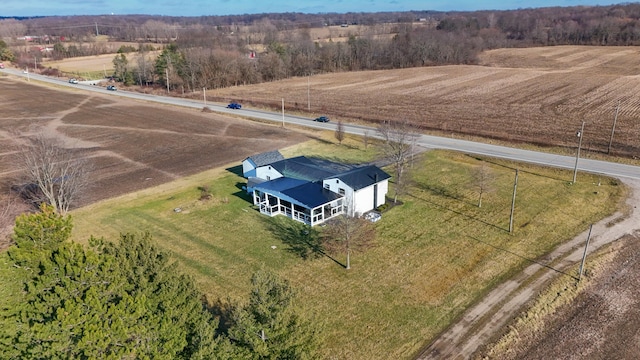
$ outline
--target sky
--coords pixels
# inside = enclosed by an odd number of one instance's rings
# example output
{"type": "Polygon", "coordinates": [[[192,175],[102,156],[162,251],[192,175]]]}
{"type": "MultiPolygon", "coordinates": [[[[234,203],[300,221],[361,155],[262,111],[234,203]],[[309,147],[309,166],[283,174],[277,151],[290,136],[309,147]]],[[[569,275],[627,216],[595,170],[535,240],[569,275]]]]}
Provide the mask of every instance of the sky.
{"type": "Polygon", "coordinates": [[[0,0],[0,16],[43,16],[66,15],[97,15],[112,14],[117,15],[138,14],[175,16],[238,15],[245,14],[298,12],[315,14],[320,13],[372,12],[423,10],[448,11],[502,10],[558,6],[576,6],[609,5],[623,2],[600,0],[587,1],[571,0],[497,0],[0,0]]]}

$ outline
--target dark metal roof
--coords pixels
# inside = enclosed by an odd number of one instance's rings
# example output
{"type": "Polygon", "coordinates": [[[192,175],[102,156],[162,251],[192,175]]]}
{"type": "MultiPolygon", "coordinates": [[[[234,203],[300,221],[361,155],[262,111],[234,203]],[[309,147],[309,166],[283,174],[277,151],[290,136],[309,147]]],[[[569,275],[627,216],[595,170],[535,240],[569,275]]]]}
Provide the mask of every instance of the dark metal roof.
{"type": "Polygon", "coordinates": [[[298,205],[311,209],[325,204],[342,197],[341,195],[332,192],[323,188],[321,184],[297,179],[287,178],[280,178],[256,185],[254,189],[277,196],[283,199],[288,200],[298,205]]]}
{"type": "Polygon", "coordinates": [[[318,207],[334,200],[341,198],[343,196],[323,188],[321,184],[315,183],[308,183],[297,187],[286,190],[284,193],[299,202],[304,206],[311,209],[312,208],[318,207]]]}
{"type": "Polygon", "coordinates": [[[284,177],[281,177],[276,179],[264,182],[259,184],[255,184],[254,188],[259,190],[268,192],[271,191],[282,192],[289,189],[308,183],[308,181],[303,180],[284,177]]]}
{"type": "Polygon", "coordinates": [[[286,159],[270,164],[274,168],[284,176],[293,178],[306,180],[314,182],[320,181],[328,177],[333,177],[343,172],[353,169],[353,166],[315,158],[309,158],[302,156],[286,159]]]}
{"type": "Polygon", "coordinates": [[[373,164],[368,166],[360,167],[347,172],[341,173],[334,177],[339,179],[355,190],[359,190],[379,182],[390,178],[391,176],[373,164]]]}
{"type": "Polygon", "coordinates": [[[252,160],[257,167],[266,165],[283,160],[284,160],[284,156],[277,150],[273,150],[275,151],[271,151],[259,154],[254,155],[247,158],[252,160]]]}

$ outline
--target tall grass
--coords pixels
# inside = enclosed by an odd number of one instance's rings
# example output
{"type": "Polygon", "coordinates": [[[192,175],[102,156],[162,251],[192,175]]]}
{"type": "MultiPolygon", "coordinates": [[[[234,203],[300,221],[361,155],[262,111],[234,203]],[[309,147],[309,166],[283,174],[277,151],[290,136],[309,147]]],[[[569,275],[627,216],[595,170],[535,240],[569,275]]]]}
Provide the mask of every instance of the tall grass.
{"type": "MultiPolygon", "coordinates": [[[[298,292],[297,305],[304,314],[325,324],[324,351],[325,358],[348,359],[410,358],[427,342],[441,331],[467,307],[498,283],[586,228],[588,224],[614,212],[624,194],[624,188],[612,180],[601,182],[593,176],[580,174],[576,184],[570,184],[571,172],[489,159],[480,159],[453,152],[431,151],[422,155],[412,166],[413,183],[408,192],[400,198],[402,205],[391,208],[376,225],[378,234],[373,248],[352,256],[352,270],[346,270],[338,263],[345,263],[342,255],[305,260],[294,251],[272,220],[258,213],[240,187],[244,182],[234,164],[151,189],[102,202],[73,212],[75,226],[73,238],[83,243],[91,234],[113,239],[121,232],[151,231],[158,245],[172,253],[182,269],[193,276],[210,301],[225,297],[240,298],[248,294],[250,274],[260,267],[272,269],[291,281],[298,292]],[[489,192],[484,195],[481,209],[477,206],[477,187],[473,180],[473,168],[486,164],[493,177],[489,192]],[[508,232],[515,167],[520,168],[513,234],[508,232]],[[212,197],[201,201],[198,187],[207,186],[212,197]]],[[[339,146],[330,141],[319,140],[283,150],[284,156],[318,155],[353,163],[370,162],[376,155],[371,147],[365,151],[355,139],[347,139],[346,145],[339,146]]]]}

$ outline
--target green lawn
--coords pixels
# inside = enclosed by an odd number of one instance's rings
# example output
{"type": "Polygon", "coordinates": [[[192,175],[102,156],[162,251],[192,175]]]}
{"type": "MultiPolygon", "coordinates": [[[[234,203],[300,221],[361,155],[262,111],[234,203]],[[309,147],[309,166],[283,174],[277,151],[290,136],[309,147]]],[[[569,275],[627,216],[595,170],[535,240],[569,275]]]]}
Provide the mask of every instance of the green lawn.
{"type": "MultiPolygon", "coordinates": [[[[244,181],[236,164],[230,164],[229,169],[216,169],[155,188],[102,202],[73,212],[75,226],[73,238],[83,243],[92,235],[115,239],[120,232],[150,231],[160,246],[173,254],[183,270],[192,274],[209,300],[247,298],[251,274],[262,266],[273,270],[291,281],[298,292],[297,305],[303,313],[324,323],[325,331],[323,351],[326,358],[349,359],[411,358],[422,346],[441,331],[467,307],[496,284],[571,237],[587,228],[589,224],[615,211],[625,194],[625,188],[611,180],[579,173],[577,184],[570,184],[572,172],[488,159],[481,160],[458,153],[430,150],[413,164],[414,182],[407,195],[399,197],[403,204],[388,210],[377,224],[378,237],[373,248],[352,256],[352,270],[346,270],[336,262],[344,262],[343,255],[305,260],[291,249],[290,242],[299,229],[289,221],[273,221],[257,212],[240,188],[244,181]],[[485,162],[494,178],[491,191],[485,194],[482,208],[477,207],[478,191],[472,179],[472,169],[485,162]],[[507,233],[515,166],[520,169],[513,234],[507,233]],[[201,202],[198,186],[209,185],[213,198],[201,202]]],[[[375,157],[372,147],[364,151],[354,139],[341,146],[320,140],[283,150],[285,156],[320,154],[335,160],[362,162],[375,157]]]]}

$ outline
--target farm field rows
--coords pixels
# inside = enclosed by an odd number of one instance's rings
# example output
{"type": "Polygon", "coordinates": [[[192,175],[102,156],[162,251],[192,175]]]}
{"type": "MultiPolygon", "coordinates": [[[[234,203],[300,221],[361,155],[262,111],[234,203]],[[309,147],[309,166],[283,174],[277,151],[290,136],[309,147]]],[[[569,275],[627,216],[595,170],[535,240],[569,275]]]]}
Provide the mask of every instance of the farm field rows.
{"type": "Polygon", "coordinates": [[[305,135],[277,127],[200,111],[168,107],[162,107],[95,94],[88,94],[73,90],[53,89],[30,84],[25,81],[0,77],[0,141],[2,148],[0,155],[0,185],[4,189],[9,189],[19,176],[19,161],[18,152],[26,140],[21,137],[28,137],[40,132],[56,137],[64,142],[65,146],[82,157],[91,158],[92,167],[89,190],[82,197],[79,205],[84,205],[100,200],[149,187],[225,164],[231,160],[240,161],[250,155],[287,146],[306,139],[305,135]]]}
{"type": "Polygon", "coordinates": [[[558,46],[554,47],[522,49],[502,49],[485,52],[480,56],[480,65],[463,65],[325,74],[254,85],[208,90],[209,95],[227,99],[235,99],[251,104],[279,107],[281,97],[285,99],[285,108],[305,111],[310,104],[312,113],[346,119],[360,119],[376,122],[392,119],[406,119],[426,129],[446,133],[465,134],[509,141],[575,148],[576,144],[576,133],[582,121],[586,122],[582,146],[587,157],[590,152],[607,153],[617,106],[620,105],[612,146],[612,153],[631,157],[640,157],[640,60],[640,47],[608,47],[558,46]]]}
{"type": "MultiPolygon", "coordinates": [[[[0,115],[0,140],[7,151],[0,153],[0,180],[6,186],[15,174],[15,154],[20,142],[13,133],[33,134],[35,124],[64,140],[71,149],[94,160],[93,189],[73,215],[76,223],[75,240],[84,242],[90,234],[114,239],[120,232],[150,230],[161,247],[172,252],[182,269],[193,275],[211,302],[221,295],[242,296],[248,291],[251,272],[266,265],[292,282],[299,291],[298,306],[309,316],[319,318],[329,331],[324,341],[325,358],[373,359],[410,358],[467,307],[493,286],[603,215],[613,211],[624,191],[615,181],[596,187],[601,179],[590,175],[575,186],[567,186],[568,172],[518,165],[522,171],[515,236],[506,233],[514,164],[442,152],[428,152],[417,166],[419,170],[409,196],[402,198],[404,205],[385,213],[374,249],[353,257],[353,271],[347,272],[330,259],[303,260],[292,251],[293,246],[277,232],[291,230],[286,222],[270,221],[251,209],[236,167],[245,156],[268,150],[287,148],[285,155],[322,154],[336,160],[364,162],[376,156],[371,150],[360,153],[361,141],[352,139],[343,146],[332,144],[332,134],[311,134],[321,141],[300,143],[309,138],[306,134],[209,113],[116,100],[105,96],[44,88],[0,77],[0,106],[7,110],[0,115]],[[495,189],[483,200],[483,208],[475,207],[476,195],[471,170],[486,162],[497,176],[495,189]],[[206,185],[212,189],[212,201],[200,201],[198,187],[206,185]],[[177,206],[185,211],[174,213],[177,206]]],[[[553,62],[558,68],[507,67],[514,55],[493,53],[493,67],[448,67],[411,70],[432,72],[407,74],[408,70],[379,72],[341,74],[341,83],[325,75],[311,77],[311,85],[320,85],[323,105],[313,110],[325,115],[339,110],[353,119],[414,114],[415,118],[433,102],[433,114],[454,115],[465,109],[485,114],[487,118],[457,115],[457,126],[473,126],[478,135],[509,134],[509,112],[497,102],[487,103],[488,110],[480,109],[481,101],[500,92],[502,102],[513,96],[509,108],[520,107],[543,115],[552,108],[539,105],[547,100],[541,88],[527,95],[517,93],[535,85],[542,87],[566,70],[575,84],[555,84],[556,100],[561,108],[577,110],[562,96],[570,91],[590,93],[593,85],[578,84],[579,67],[565,65],[583,58],[593,66],[594,55],[580,55],[586,48],[550,48],[548,55],[528,54],[540,63],[553,62]],[[477,89],[484,83],[491,83],[483,92],[477,89]],[[499,113],[505,118],[492,120],[499,113]]],[[[260,85],[219,90],[218,96],[248,99],[256,104],[269,103],[279,87],[286,86],[301,108],[306,108],[307,78],[260,85]]],[[[552,140],[550,129],[565,128],[549,121],[542,130],[521,125],[522,134],[536,133],[552,140]]],[[[567,145],[575,141],[575,128],[581,120],[576,112],[567,123],[567,145]]],[[[617,126],[627,128],[636,109],[627,108],[617,126]]],[[[610,67],[632,71],[630,62],[610,67]]],[[[618,103],[595,96],[607,106],[618,103]]],[[[591,111],[605,113],[603,105],[591,111]]],[[[585,147],[594,149],[585,137],[585,147]]],[[[566,119],[563,112],[554,119],[566,119]]],[[[320,95],[312,88],[313,99],[320,95]]]]}

